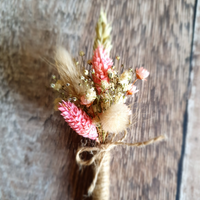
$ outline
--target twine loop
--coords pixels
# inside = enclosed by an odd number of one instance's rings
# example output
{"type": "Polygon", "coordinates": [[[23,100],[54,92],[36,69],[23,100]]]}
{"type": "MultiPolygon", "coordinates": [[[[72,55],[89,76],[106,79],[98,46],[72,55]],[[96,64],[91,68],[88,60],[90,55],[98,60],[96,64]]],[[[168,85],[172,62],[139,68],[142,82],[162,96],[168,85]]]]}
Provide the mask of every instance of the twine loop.
{"type": "Polygon", "coordinates": [[[88,195],[91,195],[93,192],[96,185],[97,179],[107,152],[108,152],[113,148],[116,146],[124,145],[127,146],[132,146],[139,147],[148,145],[162,140],[165,139],[165,136],[159,136],[157,137],[144,142],[130,143],[125,143],[123,142],[127,135],[127,131],[125,129],[123,137],[117,141],[113,141],[116,135],[115,133],[110,141],[104,144],[100,144],[99,146],[95,147],[83,147],[79,148],[76,154],[76,161],[79,166],[89,166],[93,164],[94,164],[94,177],[92,182],[88,190],[88,195]],[[81,158],[81,154],[85,152],[92,153],[93,155],[90,159],[86,160],[85,160],[81,158]]]}

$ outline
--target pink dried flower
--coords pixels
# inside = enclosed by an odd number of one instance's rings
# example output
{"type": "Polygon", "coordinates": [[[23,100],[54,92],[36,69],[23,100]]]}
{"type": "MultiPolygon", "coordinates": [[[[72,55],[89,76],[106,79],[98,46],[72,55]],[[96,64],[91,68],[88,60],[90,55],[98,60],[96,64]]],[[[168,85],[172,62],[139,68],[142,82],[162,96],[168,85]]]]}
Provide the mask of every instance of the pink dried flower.
{"type": "Polygon", "coordinates": [[[81,100],[80,104],[83,105],[89,105],[91,102],[86,99],[85,96],[81,96],[80,100],[81,100]]]}
{"type": "Polygon", "coordinates": [[[111,60],[108,55],[104,49],[100,45],[94,52],[94,54],[92,60],[93,70],[94,68],[95,72],[93,76],[93,80],[95,84],[96,90],[97,88],[98,93],[101,93],[101,81],[104,81],[102,80],[109,82],[108,72],[107,74],[108,69],[110,69],[113,64],[112,58],[111,60]]]}
{"type": "Polygon", "coordinates": [[[85,97],[86,96],[81,96],[80,100],[81,100],[80,104],[83,105],[88,106],[86,107],[90,107],[92,105],[93,101],[92,102],[87,100],[85,97]]]}
{"type": "Polygon", "coordinates": [[[74,130],[80,135],[84,137],[89,138],[93,140],[97,140],[98,135],[97,132],[95,125],[92,123],[92,119],[82,110],[80,109],[74,104],[68,101],[68,102],[63,101],[63,102],[59,104],[59,108],[58,108],[61,112],[61,114],[64,118],[67,123],[68,121],[69,126],[74,130]]]}
{"type": "Polygon", "coordinates": [[[95,100],[97,96],[96,97],[96,92],[94,87],[87,89],[86,93],[84,94],[86,95],[81,96],[80,100],[81,100],[80,104],[82,105],[86,105],[87,107],[91,107],[89,106],[92,105],[93,101],[95,100]]]}
{"type": "Polygon", "coordinates": [[[149,75],[149,72],[145,69],[142,67],[138,68],[140,69],[136,68],[135,72],[136,70],[136,75],[137,79],[145,80],[149,75]]]}
{"type": "Polygon", "coordinates": [[[131,95],[136,93],[140,90],[136,90],[136,86],[134,85],[132,85],[130,90],[127,91],[127,95],[131,95]]]}

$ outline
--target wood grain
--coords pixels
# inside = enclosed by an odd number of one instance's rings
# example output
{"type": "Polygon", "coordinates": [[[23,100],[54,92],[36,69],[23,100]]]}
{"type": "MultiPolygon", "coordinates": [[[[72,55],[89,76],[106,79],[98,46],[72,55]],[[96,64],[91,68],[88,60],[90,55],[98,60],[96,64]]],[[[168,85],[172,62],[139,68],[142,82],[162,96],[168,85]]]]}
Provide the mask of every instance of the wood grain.
{"type": "Polygon", "coordinates": [[[181,200],[194,199],[199,199],[200,193],[200,154],[200,125],[199,121],[200,117],[200,78],[199,80],[200,74],[200,56],[199,52],[200,48],[200,39],[199,35],[200,31],[200,2],[198,2],[197,7],[197,12],[195,21],[194,42],[192,53],[192,69],[190,77],[190,81],[191,93],[188,103],[188,109],[187,107],[188,115],[188,120],[186,140],[186,144],[184,158],[182,176],[181,189],[180,198],[181,200]]]}
{"type": "Polygon", "coordinates": [[[93,1],[89,0],[79,1],[70,0],[66,1],[59,0],[41,1],[29,0],[9,1],[3,0],[1,4],[0,11],[1,18],[0,27],[0,81],[0,137],[0,199],[7,200],[27,199],[48,200],[82,199],[92,178],[91,169],[79,170],[75,162],[75,153],[78,146],[91,142],[81,138],[72,132],[59,114],[54,112],[52,102],[55,96],[54,92],[49,87],[53,70],[41,57],[51,58],[53,47],[58,44],[64,45],[76,57],[79,50],[85,50],[88,59],[92,54],[92,49],[95,33],[95,26],[101,6],[107,10],[109,19],[112,23],[113,48],[111,52],[112,57],[119,55],[126,68],[134,68],[142,64],[149,70],[151,74],[147,82],[139,83],[140,95],[136,97],[134,110],[136,117],[136,125],[129,129],[129,142],[142,141],[163,134],[167,135],[168,140],[159,144],[138,149],[122,147],[116,148],[112,151],[111,164],[111,184],[110,188],[111,200],[121,199],[154,200],[168,200],[175,199],[177,188],[177,175],[181,149],[183,128],[183,119],[186,108],[187,86],[189,75],[189,60],[192,35],[192,24],[194,4],[194,0],[160,0],[151,1],[147,0],[125,1],[93,1]]]}

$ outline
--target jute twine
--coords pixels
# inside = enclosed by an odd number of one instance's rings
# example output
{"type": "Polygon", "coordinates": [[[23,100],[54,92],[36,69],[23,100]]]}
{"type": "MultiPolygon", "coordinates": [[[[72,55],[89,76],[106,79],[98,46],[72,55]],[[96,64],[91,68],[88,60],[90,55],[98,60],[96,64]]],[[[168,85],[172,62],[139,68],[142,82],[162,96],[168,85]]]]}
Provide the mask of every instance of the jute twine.
{"type": "Polygon", "coordinates": [[[115,133],[110,141],[105,144],[100,144],[99,146],[95,147],[82,147],[78,149],[76,156],[76,161],[79,166],[88,166],[94,164],[94,177],[92,182],[88,190],[88,194],[90,197],[91,193],[93,198],[95,200],[109,200],[109,187],[110,181],[109,177],[110,161],[110,150],[116,146],[125,145],[125,146],[140,147],[152,144],[153,143],[158,142],[166,138],[164,137],[166,136],[159,136],[144,142],[130,143],[125,143],[123,142],[127,135],[127,131],[125,129],[123,137],[117,141],[113,141],[116,135],[115,133]],[[92,158],[91,158],[87,160],[83,160],[80,155],[84,152],[88,152],[93,154],[92,158]]]}

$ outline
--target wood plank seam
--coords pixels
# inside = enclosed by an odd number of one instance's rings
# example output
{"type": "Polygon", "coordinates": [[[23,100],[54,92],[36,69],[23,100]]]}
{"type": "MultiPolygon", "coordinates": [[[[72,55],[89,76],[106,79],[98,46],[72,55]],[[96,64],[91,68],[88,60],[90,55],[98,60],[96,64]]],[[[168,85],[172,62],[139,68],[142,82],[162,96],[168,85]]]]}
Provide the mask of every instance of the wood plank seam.
{"type": "Polygon", "coordinates": [[[180,159],[178,165],[177,182],[177,187],[176,200],[180,200],[180,193],[182,177],[183,169],[183,164],[185,153],[186,140],[188,124],[188,105],[189,97],[191,93],[191,89],[192,85],[191,78],[192,67],[193,55],[194,42],[195,28],[196,21],[197,9],[198,0],[195,0],[194,8],[193,21],[192,33],[191,48],[190,56],[189,71],[188,88],[187,94],[186,109],[184,114],[183,129],[183,137],[181,153],[180,159]]]}

